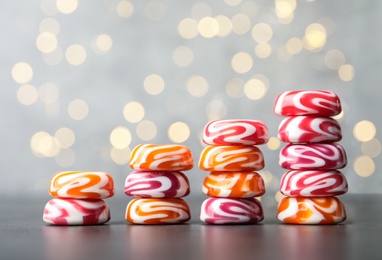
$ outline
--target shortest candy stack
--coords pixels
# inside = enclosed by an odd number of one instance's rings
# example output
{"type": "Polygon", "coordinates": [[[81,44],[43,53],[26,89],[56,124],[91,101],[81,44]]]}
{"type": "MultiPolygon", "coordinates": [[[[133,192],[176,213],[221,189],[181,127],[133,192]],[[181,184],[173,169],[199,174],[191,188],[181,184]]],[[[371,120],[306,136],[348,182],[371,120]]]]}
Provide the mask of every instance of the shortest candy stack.
{"type": "Polygon", "coordinates": [[[341,111],[341,105],[338,97],[334,92],[323,90],[295,90],[282,93],[276,99],[274,109],[275,114],[286,117],[279,125],[278,136],[283,142],[290,143],[280,150],[279,165],[288,171],[282,177],[280,185],[280,191],[285,197],[279,202],[277,217],[280,221],[290,224],[335,224],[345,221],[346,215],[344,205],[336,196],[344,194],[348,191],[348,185],[345,176],[338,170],[346,166],[347,162],[345,151],[341,145],[337,143],[342,137],[340,125],[332,116],[338,115],[341,111]]]}
{"type": "Polygon", "coordinates": [[[204,129],[202,140],[207,146],[201,153],[199,163],[199,169],[210,172],[204,180],[202,192],[209,197],[202,203],[201,208],[200,219],[207,224],[255,224],[263,220],[264,216],[261,204],[259,200],[254,197],[261,197],[265,192],[264,180],[257,171],[264,168],[264,158],[262,152],[256,145],[265,144],[268,140],[268,130],[264,123],[257,120],[235,119],[229,120],[218,120],[209,122],[204,129]]]}
{"type": "Polygon", "coordinates": [[[189,195],[190,191],[189,180],[183,172],[192,169],[193,165],[193,159],[192,154],[188,147],[183,145],[169,144],[142,144],[135,147],[131,153],[130,162],[130,167],[135,170],[128,175],[125,182],[125,194],[136,198],[130,201],[126,209],[125,220],[133,224],[179,224],[187,222],[191,217],[189,204],[181,198],[189,195]]]}
{"type": "Polygon", "coordinates": [[[111,176],[105,172],[68,171],[55,173],[51,179],[49,189],[49,193],[53,198],[45,206],[43,214],[43,219],[45,223],[56,225],[93,225],[107,223],[110,219],[110,210],[108,205],[103,199],[114,196],[114,182],[111,176]]]}

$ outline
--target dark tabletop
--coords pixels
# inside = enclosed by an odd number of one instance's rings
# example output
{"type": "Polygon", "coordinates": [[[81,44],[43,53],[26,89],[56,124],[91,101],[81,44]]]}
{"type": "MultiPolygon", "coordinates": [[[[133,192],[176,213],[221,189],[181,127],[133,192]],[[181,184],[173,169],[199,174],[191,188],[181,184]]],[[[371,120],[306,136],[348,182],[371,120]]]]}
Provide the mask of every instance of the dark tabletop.
{"type": "Polygon", "coordinates": [[[338,260],[349,259],[382,259],[382,195],[366,195],[348,194],[340,197],[346,207],[348,218],[345,223],[337,225],[284,225],[275,218],[276,208],[264,208],[265,219],[258,225],[228,225],[222,226],[206,225],[199,220],[200,206],[205,197],[191,196],[185,198],[190,205],[192,217],[188,224],[176,225],[129,225],[124,219],[124,212],[129,198],[117,197],[106,199],[111,209],[111,221],[104,225],[94,226],[49,226],[42,221],[42,214],[45,203],[51,198],[0,198],[0,259],[66,259],[137,259],[141,260],[150,259],[198,259],[235,260],[248,259],[323,260],[334,259],[338,260]]]}

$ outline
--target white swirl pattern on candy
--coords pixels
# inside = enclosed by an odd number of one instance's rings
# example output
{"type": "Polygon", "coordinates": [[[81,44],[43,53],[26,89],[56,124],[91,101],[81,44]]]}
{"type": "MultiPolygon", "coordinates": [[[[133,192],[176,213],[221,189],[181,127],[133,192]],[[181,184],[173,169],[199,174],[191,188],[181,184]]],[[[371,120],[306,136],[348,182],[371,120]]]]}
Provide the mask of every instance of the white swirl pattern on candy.
{"type": "Polygon", "coordinates": [[[291,170],[293,171],[289,171],[283,175],[280,184],[280,189],[281,193],[287,196],[321,197],[324,196],[335,196],[346,193],[348,189],[348,185],[346,179],[339,171],[335,170],[321,171],[317,170],[307,171],[291,170]]]}
{"type": "Polygon", "coordinates": [[[293,169],[297,170],[304,169],[339,169],[345,167],[347,163],[345,150],[338,144],[306,144],[302,145],[296,144],[291,144],[284,147],[280,152],[279,158],[279,162],[280,166],[286,169],[293,169]]]}
{"type": "Polygon", "coordinates": [[[341,128],[337,121],[332,118],[324,117],[300,116],[286,117],[279,125],[278,136],[281,140],[285,142],[296,143],[309,143],[330,142],[340,141],[342,137],[341,132],[341,128]]]}
{"type": "Polygon", "coordinates": [[[217,120],[211,122],[207,124],[204,130],[203,140],[206,144],[213,145],[217,144],[215,140],[217,138],[219,138],[221,142],[227,145],[254,145],[258,142],[263,143],[269,139],[267,130],[265,126],[262,122],[254,120],[248,121],[250,120],[217,120]],[[255,138],[247,138],[255,135],[257,132],[258,136],[256,136],[257,142],[253,140],[255,138]],[[255,124],[259,124],[261,128],[260,134],[255,124]]]}

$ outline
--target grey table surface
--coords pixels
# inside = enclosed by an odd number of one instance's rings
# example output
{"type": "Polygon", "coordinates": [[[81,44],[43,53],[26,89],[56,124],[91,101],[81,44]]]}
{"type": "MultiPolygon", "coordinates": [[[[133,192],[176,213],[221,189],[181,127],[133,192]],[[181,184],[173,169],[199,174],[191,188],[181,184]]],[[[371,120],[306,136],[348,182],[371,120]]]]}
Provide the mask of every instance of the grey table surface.
{"type": "Polygon", "coordinates": [[[316,259],[382,259],[382,195],[364,194],[348,194],[340,197],[346,207],[348,218],[345,223],[337,225],[289,225],[281,223],[275,218],[276,208],[264,208],[265,219],[258,225],[206,225],[199,220],[200,205],[206,197],[192,196],[185,198],[190,205],[192,217],[188,224],[176,225],[131,225],[124,220],[124,211],[130,198],[114,197],[107,200],[110,206],[112,219],[106,225],[92,226],[49,226],[42,221],[42,211],[49,197],[25,198],[4,197],[0,199],[0,259],[109,259],[214,259],[218,260],[265,259],[309,260],[316,259]]]}

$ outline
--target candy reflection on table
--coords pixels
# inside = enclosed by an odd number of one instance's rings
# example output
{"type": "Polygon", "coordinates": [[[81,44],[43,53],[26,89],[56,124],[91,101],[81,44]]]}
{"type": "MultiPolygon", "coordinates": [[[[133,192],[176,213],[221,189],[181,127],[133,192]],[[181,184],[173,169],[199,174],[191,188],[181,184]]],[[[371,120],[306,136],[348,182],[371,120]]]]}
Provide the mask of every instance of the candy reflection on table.
{"type": "Polygon", "coordinates": [[[200,157],[199,164],[199,169],[206,171],[255,171],[260,170],[264,168],[264,158],[263,154],[260,149],[254,146],[208,146],[202,150],[200,157]]]}
{"type": "Polygon", "coordinates": [[[114,194],[114,183],[112,177],[108,173],[104,172],[96,172],[74,171],[67,171],[63,172],[59,172],[55,173],[51,179],[49,189],[49,193],[52,197],[63,198],[86,199],[102,199],[112,197],[114,194]]]}
{"type": "Polygon", "coordinates": [[[189,148],[183,145],[169,144],[142,144],[135,147],[132,152],[130,158],[130,167],[136,170],[151,171],[149,170],[158,171],[184,171],[189,170],[193,168],[193,159],[192,154],[189,148]]]}
{"type": "Polygon", "coordinates": [[[314,170],[318,169],[323,170],[340,169],[346,166],[347,162],[347,159],[345,151],[341,145],[335,143],[331,144],[317,143],[312,144],[290,144],[282,148],[280,152],[279,161],[280,166],[286,169],[292,169],[299,170],[303,169],[308,170],[314,170]]]}
{"type": "Polygon", "coordinates": [[[126,195],[131,196],[145,198],[176,198],[183,197],[189,195],[190,191],[189,181],[186,175],[181,172],[177,171],[163,171],[157,172],[153,171],[149,172],[143,171],[133,172],[128,175],[125,182],[125,188],[124,190],[126,195]]]}
{"type": "Polygon", "coordinates": [[[284,197],[280,202],[278,207],[277,218],[281,221],[285,223],[292,224],[336,224],[342,222],[346,220],[346,215],[345,208],[342,202],[336,197],[309,198],[299,197],[284,197]]]}
{"type": "Polygon", "coordinates": [[[337,121],[331,118],[327,117],[299,116],[291,116],[286,118],[280,123],[278,131],[278,136],[282,142],[297,143],[330,143],[339,141],[342,139],[341,128],[337,121]]]}
{"type": "Polygon", "coordinates": [[[254,172],[212,172],[206,176],[203,183],[202,192],[207,195],[213,197],[241,198],[250,198],[260,196],[265,193],[265,187],[263,178],[258,173],[254,172]]]}
{"type": "Polygon", "coordinates": [[[268,134],[268,130],[266,126],[263,122],[257,120],[239,119],[229,119],[225,120],[215,120],[210,122],[205,126],[202,138],[203,142],[209,145],[259,145],[268,142],[269,137],[268,134]]]}
{"type": "Polygon", "coordinates": [[[58,225],[89,225],[102,224],[108,222],[110,219],[110,210],[108,204],[104,200],[76,199],[62,199],[54,198],[49,201],[46,205],[44,209],[43,215],[43,219],[46,223],[58,225]]]}
{"type": "Polygon", "coordinates": [[[129,202],[126,209],[125,219],[129,222],[135,224],[175,224],[184,223],[191,219],[191,215],[189,206],[183,199],[177,198],[136,198],[129,202]]]}
{"type": "Polygon", "coordinates": [[[244,199],[218,198],[211,198],[213,197],[205,199],[201,207],[200,219],[204,222],[208,224],[254,224],[262,221],[264,217],[262,207],[260,202],[256,198],[244,199]]]}
{"type": "Polygon", "coordinates": [[[285,195],[291,197],[297,197],[301,196],[306,197],[319,197],[336,196],[344,194],[348,191],[348,184],[346,179],[342,173],[336,170],[330,170],[326,171],[316,170],[305,171],[297,170],[293,170],[285,173],[282,177],[280,183],[280,192],[285,195]]]}
{"type": "Polygon", "coordinates": [[[339,114],[342,110],[340,100],[338,96],[334,93],[330,91],[326,90],[293,90],[281,93],[275,100],[274,109],[275,114],[283,116],[313,115],[318,116],[334,116],[339,114]]]}

